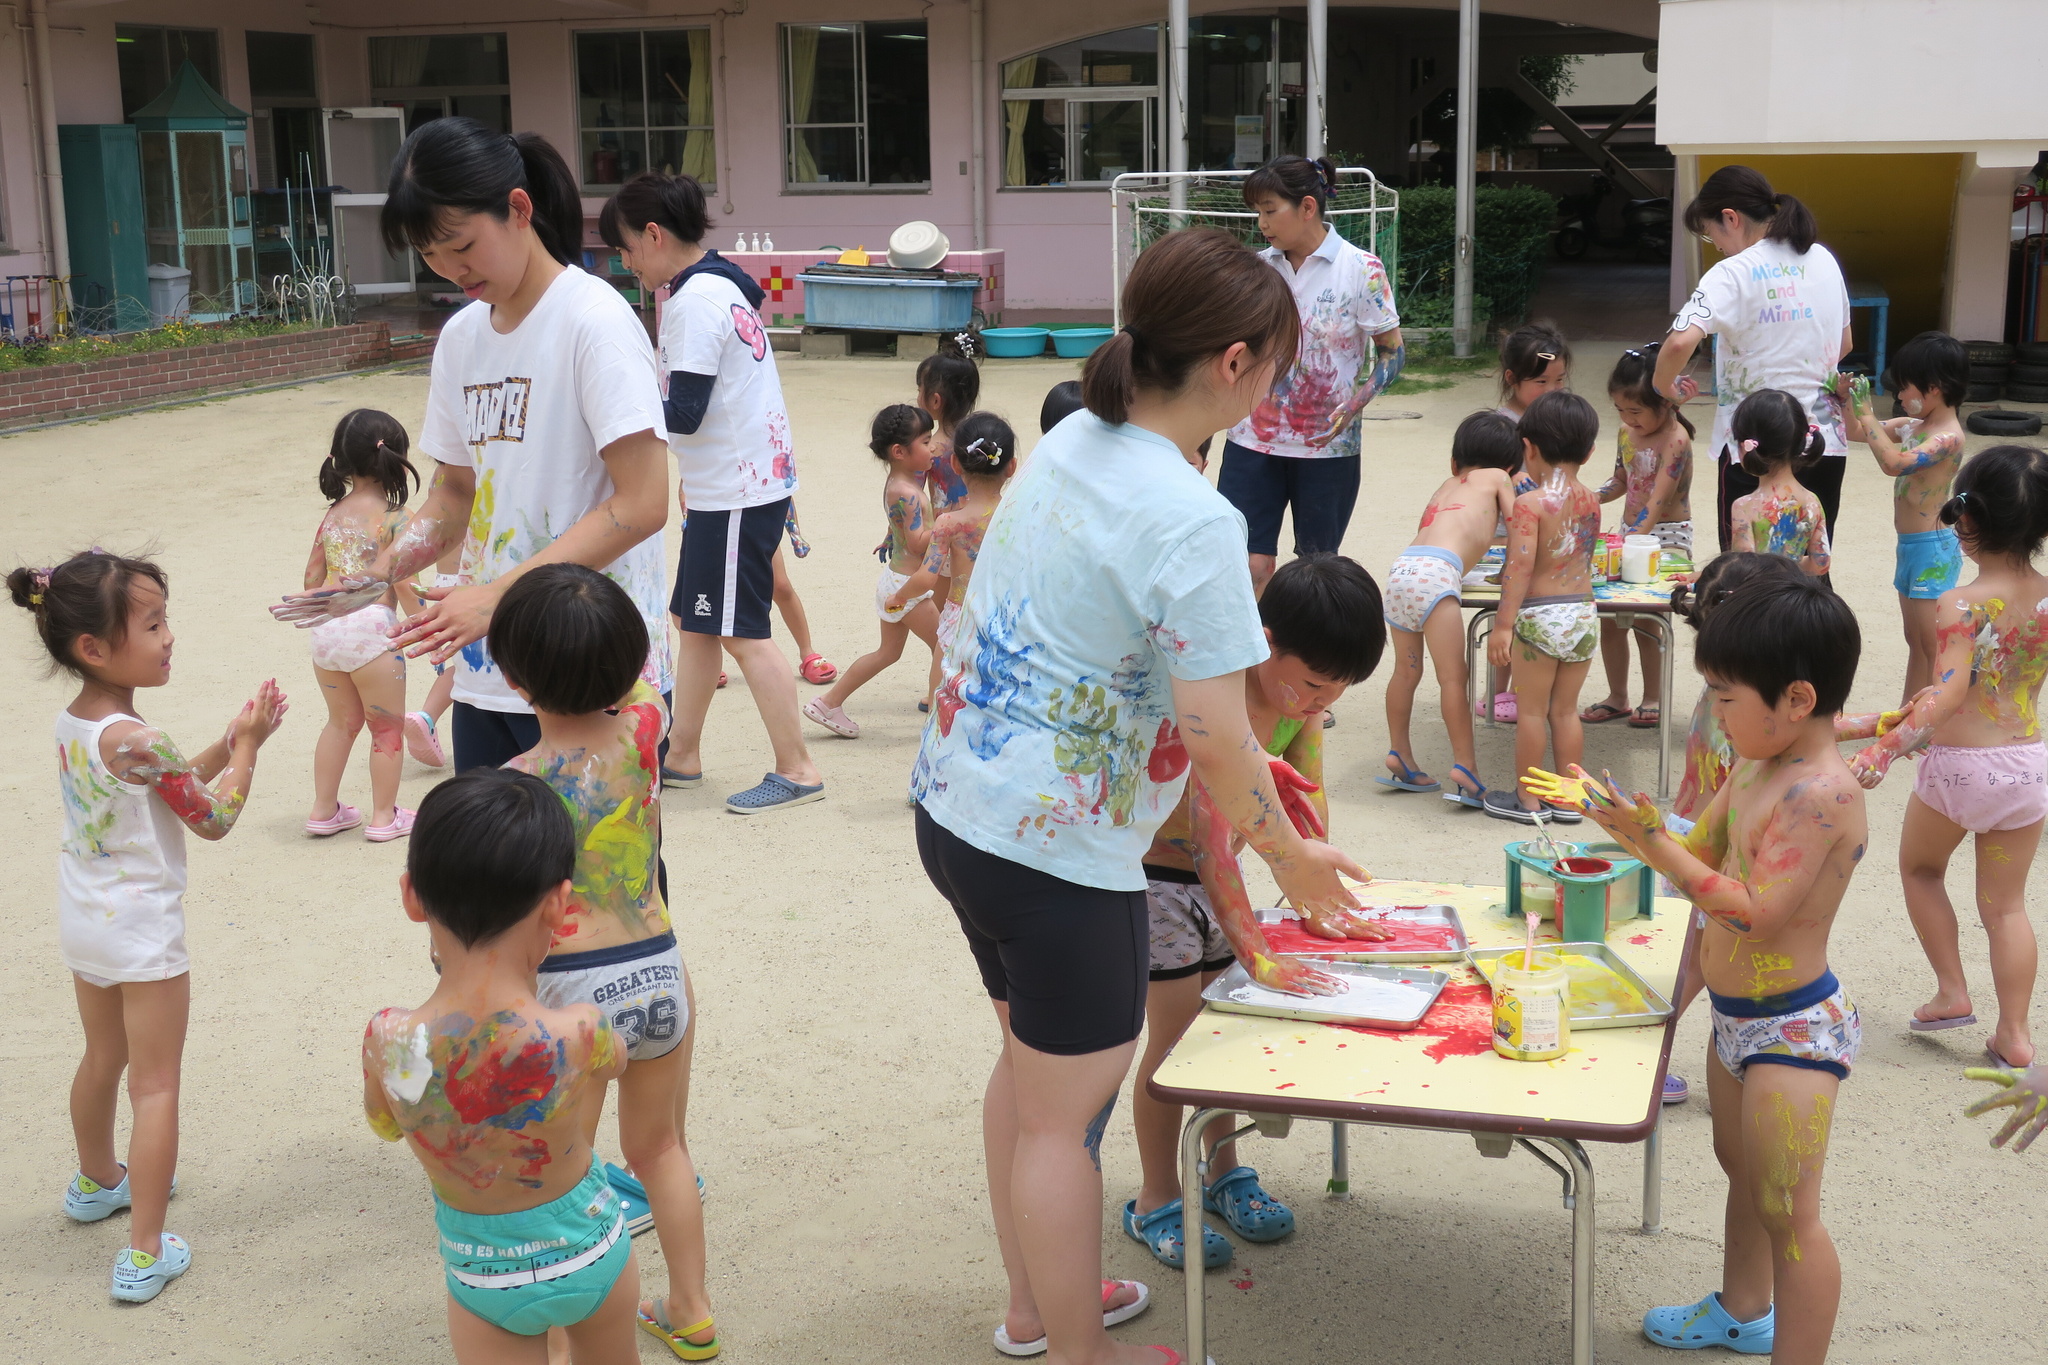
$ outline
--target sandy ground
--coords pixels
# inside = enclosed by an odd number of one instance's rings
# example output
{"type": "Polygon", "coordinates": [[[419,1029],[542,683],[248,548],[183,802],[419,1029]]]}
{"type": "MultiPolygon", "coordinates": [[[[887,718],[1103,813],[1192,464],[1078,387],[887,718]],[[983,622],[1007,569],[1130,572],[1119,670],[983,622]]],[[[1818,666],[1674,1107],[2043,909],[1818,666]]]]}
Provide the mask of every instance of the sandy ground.
{"type": "MultiPolygon", "coordinates": [[[[366,376],[0,440],[5,559],[44,563],[87,544],[156,545],[172,580],[178,672],[142,706],[180,740],[210,740],[259,679],[279,677],[297,708],[265,754],[246,819],[222,845],[193,842],[188,924],[197,981],[186,1074],[182,1186],[169,1223],[195,1246],[195,1269],[149,1307],[113,1307],[105,1286],[127,1219],[80,1227],[59,1212],[74,1161],[64,1095],[81,1043],[52,915],[57,812],[46,734],[70,691],[43,676],[25,616],[6,626],[4,791],[3,930],[17,947],[0,1050],[14,1117],[14,1178],[0,1198],[0,1356],[42,1362],[126,1360],[427,1362],[448,1357],[427,1186],[415,1161],[371,1136],[359,1113],[357,1041],[372,1011],[431,991],[423,931],[404,920],[394,890],[404,848],[302,836],[319,702],[302,637],[263,614],[297,580],[320,509],[313,474],[335,418],[362,403],[420,421],[425,370],[366,376]]],[[[720,797],[757,781],[768,751],[742,682],[718,696],[706,744],[707,787],[667,798],[676,921],[700,1006],[691,1143],[709,1183],[712,1290],[732,1361],[986,1361],[1004,1293],[983,1197],[978,1104],[997,1035],[956,926],[919,871],[901,791],[918,736],[921,657],[855,698],[861,741],[812,734],[831,798],[789,814],[748,820],[722,813],[720,797]]],[[[1826,1212],[1846,1266],[1836,1360],[1990,1362],[2041,1358],[2034,1302],[2048,1237],[2048,1150],[2023,1159],[1986,1147],[1990,1125],[1962,1120],[1982,1029],[1914,1037],[1903,1025],[1932,983],[1903,911],[1891,854],[1910,774],[1872,796],[1873,849],[1835,933],[1835,963],[1864,1010],[1866,1050],[1839,1106],[1826,1212]]],[[[1246,1364],[1568,1358],[1568,1225],[1555,1176],[1528,1158],[1489,1162],[1457,1135],[1355,1130],[1351,1202],[1325,1201],[1326,1128],[1303,1123],[1292,1140],[1244,1148],[1301,1222],[1287,1243],[1246,1248],[1210,1283],[1213,1354],[1246,1364]]],[[[913,395],[908,361],[782,359],[804,479],[800,503],[815,554],[793,566],[822,650],[843,664],[870,647],[879,472],[863,441],[874,407],[913,395]]],[[[1716,1284],[1722,1189],[1699,1100],[1668,1115],[1663,1235],[1637,1233],[1640,1151],[1599,1147],[1597,1350],[1608,1361],[1658,1358],[1636,1329],[1646,1306],[1693,1300],[1716,1284]]],[[[1330,736],[1333,827],[1341,844],[1383,875],[1498,882],[1507,826],[1371,784],[1385,746],[1379,680],[1346,698],[1330,736]]],[[[1366,428],[1369,484],[1345,548],[1378,575],[1407,540],[1462,414],[1495,400],[1478,380],[1380,402],[1421,416],[1366,428]]],[[[1855,450],[1835,578],[1862,618],[1867,646],[1854,706],[1893,702],[1901,673],[1886,480],[1855,450]]],[[[1104,1144],[1107,1270],[1151,1282],[1159,1301],[1120,1338],[1181,1342],[1178,1278],[1117,1232],[1107,1216],[1137,1189],[1126,1104],[1104,1144]]],[[[1045,360],[989,364],[984,403],[1032,429],[1042,393],[1077,367],[1045,360]]],[[[1588,758],[1646,785],[1654,778],[1653,735],[1612,725],[1591,729],[1588,758]]],[[[1416,719],[1425,762],[1449,762],[1428,685],[1416,719]]],[[[1698,1010],[1680,1026],[1681,1070],[1700,1078],[1707,1024],[1698,1010]]],[[[1506,772],[1511,732],[1481,732],[1482,772],[1506,772]]],[[[1617,345],[1580,356],[1580,387],[1595,397],[1617,345]]],[[[1983,932],[1970,926],[1964,950],[1989,1015],[1983,932]]],[[[408,764],[403,799],[415,802],[437,775],[408,764]]],[[[660,1284],[660,1252],[640,1239],[642,1277],[660,1284]]],[[[1680,706],[1699,686],[1681,659],[1680,706]]],[[[368,794],[360,761],[343,794],[368,794]]]]}

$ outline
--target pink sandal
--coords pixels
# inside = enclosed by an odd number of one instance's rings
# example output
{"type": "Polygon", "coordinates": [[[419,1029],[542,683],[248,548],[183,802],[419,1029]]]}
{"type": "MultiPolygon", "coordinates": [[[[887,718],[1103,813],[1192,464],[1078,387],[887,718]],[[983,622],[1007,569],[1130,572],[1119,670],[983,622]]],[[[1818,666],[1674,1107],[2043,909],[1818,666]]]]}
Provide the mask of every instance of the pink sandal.
{"type": "Polygon", "coordinates": [[[335,813],[323,820],[307,819],[304,826],[306,832],[317,837],[329,837],[362,824],[362,817],[359,809],[345,803],[338,803],[335,813]]]}
{"type": "Polygon", "coordinates": [[[857,739],[861,732],[860,725],[847,715],[842,708],[825,706],[821,697],[812,697],[803,706],[802,715],[845,739],[857,739]]]}
{"type": "Polygon", "coordinates": [[[408,749],[414,760],[424,765],[437,768],[446,766],[447,759],[438,737],[433,719],[424,711],[407,712],[404,724],[404,735],[408,749]]]}
{"type": "MultiPolygon", "coordinates": [[[[1490,717],[1496,721],[1510,723],[1518,721],[1518,708],[1516,696],[1511,692],[1501,692],[1492,699],[1490,717]]],[[[1489,705],[1485,700],[1474,704],[1475,715],[1481,718],[1489,718],[1489,705]]]]}
{"type": "MultiPolygon", "coordinates": [[[[1100,1282],[1103,1307],[1103,1324],[1105,1329],[1118,1325],[1143,1313],[1150,1305],[1150,1289],[1142,1282],[1105,1279],[1100,1282]],[[1109,1300],[1122,1288],[1127,1286],[1137,1291],[1137,1297],[1133,1302],[1114,1309],[1108,1307],[1109,1300]]],[[[993,1337],[995,1349],[1005,1356],[1020,1358],[1044,1354],[1049,1346],[1044,1336],[1028,1341],[1018,1342],[1009,1337],[1006,1324],[998,1324],[993,1337]]],[[[1161,1365],[1178,1365],[1180,1357],[1164,1346],[1153,1348],[1170,1353],[1172,1359],[1161,1365]]]]}
{"type": "Polygon", "coordinates": [[[819,685],[828,685],[838,678],[838,668],[815,652],[804,656],[800,664],[798,675],[802,680],[819,685]]]}
{"type": "Polygon", "coordinates": [[[366,828],[366,839],[370,842],[387,842],[408,836],[412,832],[416,817],[414,810],[400,806],[394,808],[394,816],[390,824],[366,828]]]}

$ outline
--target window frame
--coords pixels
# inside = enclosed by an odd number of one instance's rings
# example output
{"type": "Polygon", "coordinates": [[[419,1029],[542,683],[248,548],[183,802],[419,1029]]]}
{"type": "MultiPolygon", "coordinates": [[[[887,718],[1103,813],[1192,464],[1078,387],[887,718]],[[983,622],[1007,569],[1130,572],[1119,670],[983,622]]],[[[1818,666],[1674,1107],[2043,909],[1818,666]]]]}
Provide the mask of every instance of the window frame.
{"type": "Polygon", "coordinates": [[[502,30],[476,29],[457,29],[446,32],[420,33],[372,33],[365,35],[363,50],[366,63],[374,74],[374,63],[369,60],[370,44],[379,39],[414,37],[429,39],[439,37],[497,37],[507,68],[507,80],[501,84],[480,84],[412,86],[370,86],[370,105],[398,107],[406,111],[407,134],[413,130],[410,112],[412,104],[438,100],[452,113],[447,101],[464,96],[503,96],[509,102],[512,91],[509,66],[509,33],[502,30]]]}
{"type": "Polygon", "coordinates": [[[931,66],[929,20],[922,16],[913,19],[831,20],[806,23],[782,23],[778,25],[778,64],[780,81],[781,163],[782,193],[787,195],[932,194],[934,186],[930,148],[931,126],[930,72],[931,66]],[[926,27],[926,147],[927,173],[925,181],[873,183],[869,178],[872,172],[869,129],[870,107],[867,73],[867,29],[870,24],[924,23],[926,27]],[[796,123],[792,107],[791,34],[799,28],[853,30],[855,37],[857,122],[819,121],[796,123]],[[805,182],[791,179],[796,134],[803,129],[852,128],[859,153],[861,179],[857,181],[805,182]]]}
{"type": "MultiPolygon", "coordinates": [[[[133,38],[124,40],[120,35],[122,29],[149,31],[162,49],[167,90],[178,73],[169,60],[169,38],[172,33],[203,33],[209,35],[213,41],[216,92],[226,99],[225,84],[227,75],[226,57],[221,28],[190,24],[174,24],[120,21],[114,25],[114,40],[117,46],[116,92],[119,99],[119,62],[118,45],[133,38]]],[[[133,111],[124,111],[121,122],[132,121],[133,111]]],[[[162,95],[162,90],[141,105],[136,106],[138,110],[162,95]]]]}
{"type": "Polygon", "coordinates": [[[695,124],[586,129],[582,121],[582,99],[579,44],[584,37],[635,35],[641,47],[638,68],[642,85],[641,97],[643,110],[649,105],[646,88],[646,40],[650,34],[684,34],[692,32],[712,33],[711,26],[686,24],[673,27],[647,28],[592,28],[572,30],[569,54],[572,97],[575,103],[575,141],[576,171],[580,188],[585,195],[608,195],[617,191],[624,182],[611,183],[588,180],[583,176],[583,138],[586,132],[638,133],[642,140],[642,166],[653,165],[647,149],[650,135],[657,132],[670,133],[708,132],[713,139],[713,178],[699,182],[706,191],[716,191],[719,166],[717,116],[717,63],[714,55],[706,55],[712,69],[713,92],[710,101],[710,122],[695,124]]]}
{"type": "MultiPolygon", "coordinates": [[[[1130,169],[1147,173],[1162,167],[1164,130],[1163,103],[1166,81],[1150,84],[1061,86],[1002,88],[998,94],[999,105],[1008,102],[1049,102],[1055,100],[1068,104],[1137,102],[1142,105],[1147,131],[1145,165],[1130,169]]],[[[1109,188],[1111,180],[1076,180],[1070,178],[1058,184],[998,184],[998,192],[1052,193],[1071,191],[1094,192],[1109,188]]],[[[1071,117],[1064,120],[1064,165],[1070,170],[1080,165],[1079,121],[1071,117]]],[[[1166,72],[1169,59],[1164,24],[1124,25],[1124,27],[1153,27],[1155,36],[1156,71],[1166,72]]],[[[1012,62],[1042,53],[1062,44],[1054,43],[1006,58],[997,63],[999,75],[1012,62]]],[[[997,136],[1007,137],[1006,118],[997,118],[997,136]]],[[[1072,41],[1083,41],[1098,34],[1088,34],[1072,41]]],[[[1103,34],[1123,31],[1109,28],[1103,34]]],[[[1006,165],[998,174],[1007,174],[1006,165]]]]}

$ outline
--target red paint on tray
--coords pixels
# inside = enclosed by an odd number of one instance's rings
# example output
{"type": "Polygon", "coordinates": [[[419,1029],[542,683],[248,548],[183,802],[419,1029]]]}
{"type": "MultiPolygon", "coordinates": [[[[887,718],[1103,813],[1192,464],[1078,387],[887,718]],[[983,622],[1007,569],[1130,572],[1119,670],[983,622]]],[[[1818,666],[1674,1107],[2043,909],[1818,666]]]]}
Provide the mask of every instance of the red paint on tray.
{"type": "Polygon", "coordinates": [[[1492,1002],[1490,988],[1482,984],[1448,985],[1419,1025],[1411,1030],[1396,1031],[1334,1024],[1325,1027],[1342,1028],[1393,1038],[1429,1037],[1437,1039],[1422,1050],[1438,1063],[1450,1056],[1478,1056],[1492,1052],[1492,1002]]]}
{"type": "Polygon", "coordinates": [[[1455,932],[1450,925],[1421,925],[1408,920],[1386,919],[1379,921],[1394,930],[1394,936],[1388,940],[1330,939],[1309,932],[1300,921],[1289,919],[1278,924],[1260,926],[1274,952],[1303,956],[1317,956],[1338,953],[1375,952],[1451,952],[1457,949],[1455,932]]]}

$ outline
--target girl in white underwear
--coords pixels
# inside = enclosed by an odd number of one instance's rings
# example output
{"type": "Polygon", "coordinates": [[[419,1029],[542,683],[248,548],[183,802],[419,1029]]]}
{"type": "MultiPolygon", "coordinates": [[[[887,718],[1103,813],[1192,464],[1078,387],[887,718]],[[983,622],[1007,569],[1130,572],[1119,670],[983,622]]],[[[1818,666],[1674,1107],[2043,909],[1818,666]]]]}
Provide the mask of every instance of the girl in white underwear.
{"type": "MultiPolygon", "coordinates": [[[[316,744],[314,767],[315,798],[304,827],[314,837],[328,837],[364,824],[362,810],[339,800],[339,789],[356,737],[367,726],[370,732],[371,822],[365,833],[370,842],[387,842],[411,831],[414,813],[396,804],[405,740],[405,659],[391,648],[389,637],[398,620],[392,593],[384,599],[347,615],[324,620],[309,629],[312,661],[329,716],[316,744]]],[[[407,524],[406,500],[420,480],[408,458],[409,442],[405,428],[387,412],[359,408],[341,417],[318,473],[318,487],[331,504],[318,528],[304,575],[305,590],[333,588],[368,572],[379,554],[407,524]]]]}

